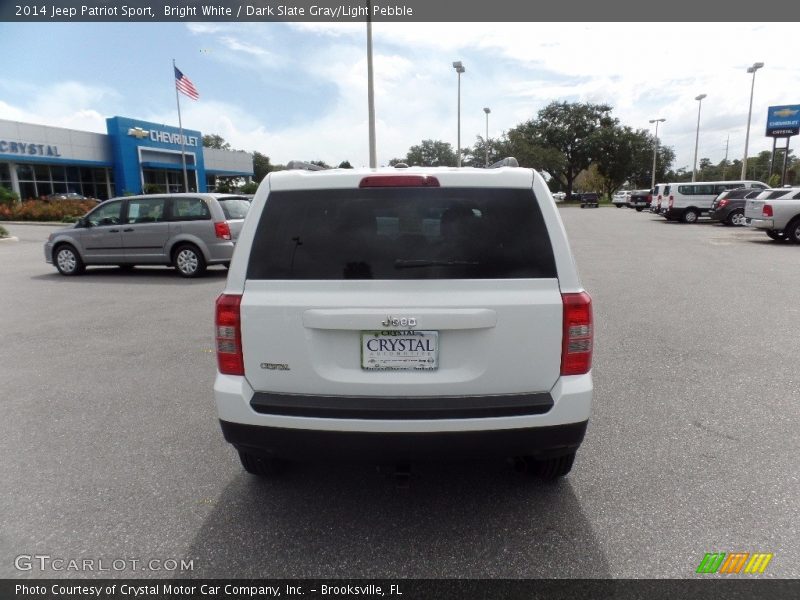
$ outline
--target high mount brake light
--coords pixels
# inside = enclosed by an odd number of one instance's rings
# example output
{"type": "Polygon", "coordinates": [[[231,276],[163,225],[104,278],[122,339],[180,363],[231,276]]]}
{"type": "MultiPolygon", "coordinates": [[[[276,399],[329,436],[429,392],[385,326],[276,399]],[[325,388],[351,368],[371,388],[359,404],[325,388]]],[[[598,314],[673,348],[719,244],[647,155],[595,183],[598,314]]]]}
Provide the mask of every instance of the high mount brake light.
{"type": "Polygon", "coordinates": [[[436,177],[421,175],[375,175],[365,177],[361,179],[359,187],[364,188],[391,187],[439,187],[440,185],[436,177]]]}

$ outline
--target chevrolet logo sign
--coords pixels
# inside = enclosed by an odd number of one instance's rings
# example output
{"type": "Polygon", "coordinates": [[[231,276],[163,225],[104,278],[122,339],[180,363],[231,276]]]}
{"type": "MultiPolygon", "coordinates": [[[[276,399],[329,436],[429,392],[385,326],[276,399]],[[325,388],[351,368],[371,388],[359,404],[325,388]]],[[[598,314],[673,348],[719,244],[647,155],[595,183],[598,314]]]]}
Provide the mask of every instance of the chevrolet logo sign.
{"type": "Polygon", "coordinates": [[[793,116],[797,114],[798,110],[792,110],[788,108],[783,108],[785,109],[778,110],[773,113],[775,116],[782,117],[788,117],[793,116]]]}
{"type": "Polygon", "coordinates": [[[132,128],[128,130],[127,134],[134,137],[138,139],[143,139],[150,136],[150,132],[141,128],[142,127],[135,127],[137,128],[132,128]]]}

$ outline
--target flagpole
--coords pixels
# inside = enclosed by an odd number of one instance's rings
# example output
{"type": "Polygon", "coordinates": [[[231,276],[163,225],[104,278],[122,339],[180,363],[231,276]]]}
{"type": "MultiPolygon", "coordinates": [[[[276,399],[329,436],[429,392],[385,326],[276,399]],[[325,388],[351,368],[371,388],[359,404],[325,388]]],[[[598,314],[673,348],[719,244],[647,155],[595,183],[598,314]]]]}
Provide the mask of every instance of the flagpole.
{"type": "MultiPolygon", "coordinates": [[[[181,152],[184,183],[184,191],[189,192],[186,162],[184,137],[183,133],[180,107],[179,94],[177,84],[177,80],[175,76],[176,67],[175,63],[175,59],[173,59],[173,78],[175,89],[179,124],[179,128],[181,143],[181,152]]],[[[167,191],[169,194],[169,186],[167,186],[167,191]]]]}

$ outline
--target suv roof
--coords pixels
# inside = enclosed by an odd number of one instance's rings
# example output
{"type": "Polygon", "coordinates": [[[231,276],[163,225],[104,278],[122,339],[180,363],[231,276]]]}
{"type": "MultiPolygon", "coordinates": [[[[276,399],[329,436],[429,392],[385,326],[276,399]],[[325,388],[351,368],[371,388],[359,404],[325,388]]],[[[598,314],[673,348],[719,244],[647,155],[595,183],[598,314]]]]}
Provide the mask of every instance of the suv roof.
{"type": "Polygon", "coordinates": [[[524,188],[532,186],[533,170],[509,167],[490,169],[443,167],[414,167],[404,168],[382,167],[374,169],[367,168],[351,169],[329,169],[316,171],[302,170],[284,170],[270,173],[267,179],[270,191],[312,189],[358,188],[365,176],[388,176],[397,177],[423,175],[435,178],[442,187],[493,187],[524,188]]]}

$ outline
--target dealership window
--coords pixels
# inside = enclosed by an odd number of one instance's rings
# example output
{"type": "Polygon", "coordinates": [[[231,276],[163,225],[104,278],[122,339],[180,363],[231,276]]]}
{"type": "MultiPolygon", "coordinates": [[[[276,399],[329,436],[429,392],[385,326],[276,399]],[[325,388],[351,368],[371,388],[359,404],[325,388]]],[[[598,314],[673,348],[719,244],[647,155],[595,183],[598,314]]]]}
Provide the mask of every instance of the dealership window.
{"type": "MultiPolygon", "coordinates": [[[[105,168],[89,168],[67,167],[60,165],[34,164],[17,164],[16,169],[20,187],[20,198],[25,199],[35,199],[54,193],[78,193],[88,197],[103,199],[109,199],[109,183],[113,184],[112,171],[105,168]]],[[[0,172],[0,185],[4,181],[0,172]]],[[[10,173],[7,181],[10,182],[10,173]]]]}
{"type": "MultiPolygon", "coordinates": [[[[183,174],[182,170],[163,169],[143,169],[144,183],[150,193],[180,193],[185,191],[183,183],[183,174]]],[[[188,181],[190,190],[196,191],[196,176],[195,172],[191,170],[187,172],[188,181]]]]}

